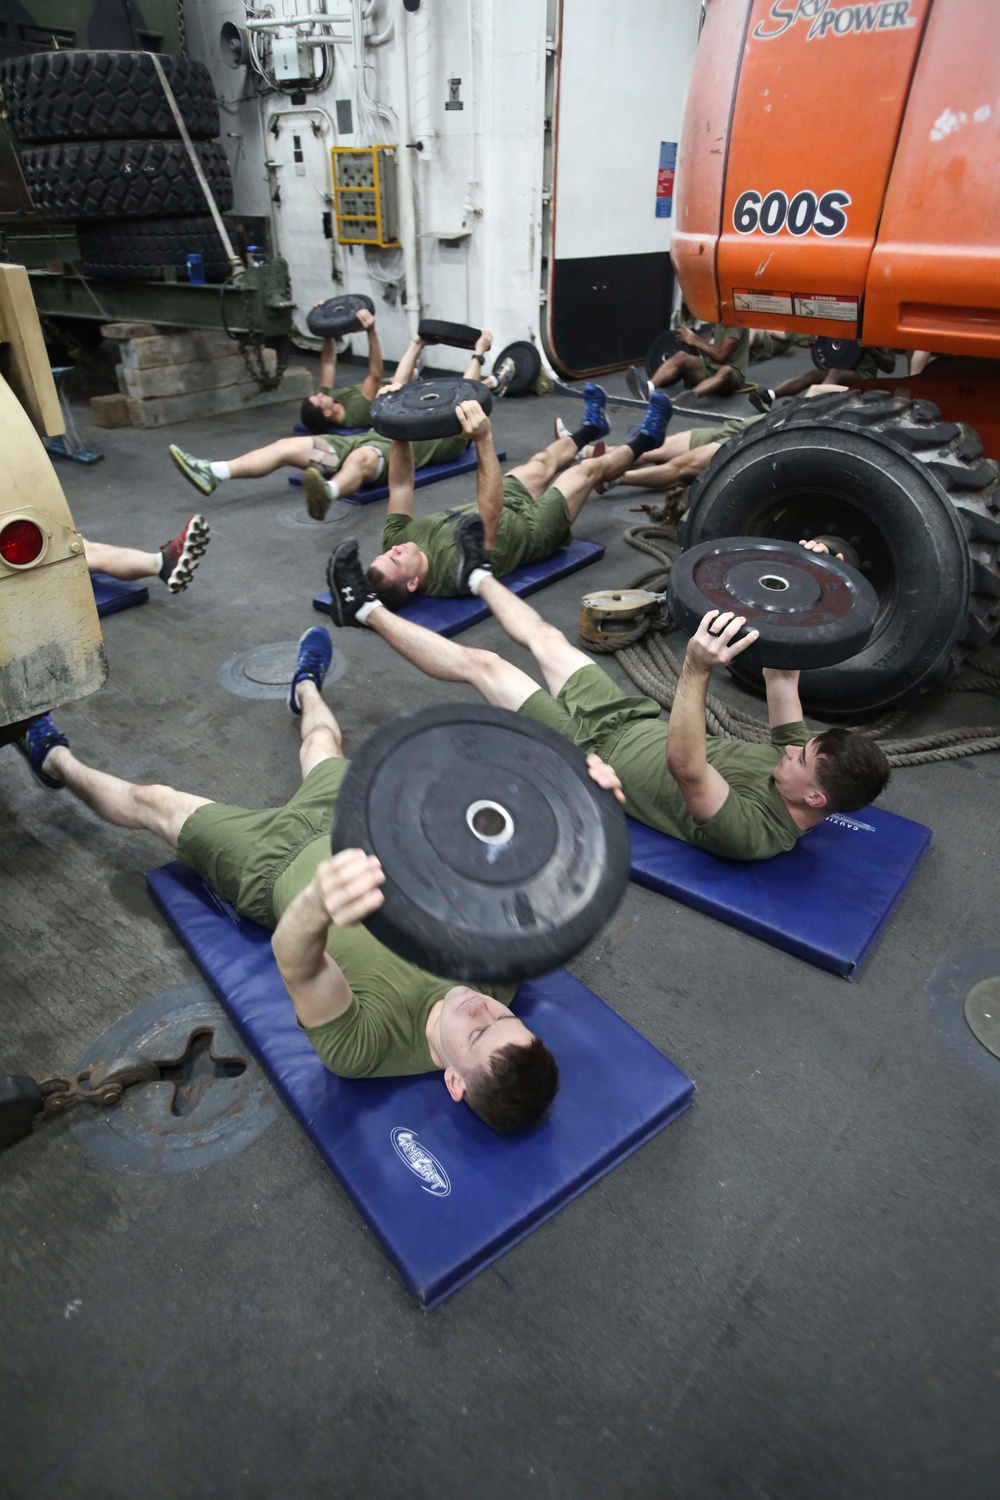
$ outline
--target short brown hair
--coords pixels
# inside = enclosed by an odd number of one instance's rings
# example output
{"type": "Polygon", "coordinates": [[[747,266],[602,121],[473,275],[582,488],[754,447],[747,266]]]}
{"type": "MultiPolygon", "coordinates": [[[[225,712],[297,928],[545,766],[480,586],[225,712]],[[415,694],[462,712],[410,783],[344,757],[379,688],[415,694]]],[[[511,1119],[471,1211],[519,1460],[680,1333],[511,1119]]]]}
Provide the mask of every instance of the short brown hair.
{"type": "Polygon", "coordinates": [[[536,1128],[558,1091],[559,1075],[556,1059],[539,1038],[535,1036],[529,1045],[509,1044],[494,1054],[491,1067],[480,1069],[466,1080],[466,1100],[475,1114],[501,1135],[510,1135],[536,1128]]]}
{"type": "Polygon", "coordinates": [[[321,435],[329,433],[332,429],[332,424],[325,411],[314,403],[312,397],[307,397],[303,401],[300,411],[300,422],[310,434],[321,435]]]}
{"type": "Polygon", "coordinates": [[[840,727],[832,727],[815,736],[816,755],[815,780],[825,795],[829,812],[855,812],[874,801],[886,787],[890,778],[890,768],[884,752],[872,735],[840,727]]]}
{"type": "Polygon", "coordinates": [[[412,598],[412,591],[408,589],[406,581],[398,579],[390,579],[385,576],[374,562],[367,570],[366,577],[383,605],[395,612],[401,611],[412,598]]]}

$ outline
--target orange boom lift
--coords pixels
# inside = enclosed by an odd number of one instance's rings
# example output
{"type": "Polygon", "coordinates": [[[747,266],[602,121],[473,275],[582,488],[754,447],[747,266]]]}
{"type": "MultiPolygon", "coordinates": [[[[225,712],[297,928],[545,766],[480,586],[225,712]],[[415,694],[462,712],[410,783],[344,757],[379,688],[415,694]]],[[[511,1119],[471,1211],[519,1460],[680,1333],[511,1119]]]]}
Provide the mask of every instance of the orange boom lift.
{"type": "Polygon", "coordinates": [[[708,322],[795,331],[862,345],[934,352],[926,373],[867,382],[865,391],[780,409],[722,450],[692,490],[684,544],[742,532],[789,537],[826,532],[856,539],[882,607],[870,646],[851,662],[803,675],[806,698],[826,716],[883,708],[946,680],[1000,628],[1000,378],[1000,49],[996,45],[997,0],[706,0],[705,22],[696,57],[678,158],[677,219],[671,254],[689,308],[708,322]]]}

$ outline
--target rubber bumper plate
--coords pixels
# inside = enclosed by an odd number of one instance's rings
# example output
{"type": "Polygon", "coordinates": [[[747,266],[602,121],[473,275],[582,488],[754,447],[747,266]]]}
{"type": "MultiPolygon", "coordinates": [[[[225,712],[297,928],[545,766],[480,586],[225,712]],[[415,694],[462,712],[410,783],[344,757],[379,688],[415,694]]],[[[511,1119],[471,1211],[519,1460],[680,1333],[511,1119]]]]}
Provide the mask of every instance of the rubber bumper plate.
{"type": "Polygon", "coordinates": [[[306,320],[308,329],[314,336],[322,338],[338,337],[361,330],[356,315],[362,308],[374,314],[375,308],[372,299],[362,294],[346,294],[330,299],[310,310],[306,320]]]}
{"type": "Polygon", "coordinates": [[[477,401],[486,415],[492,411],[492,396],[489,388],[480,382],[459,377],[412,381],[399,389],[382,394],[371,404],[371,425],[379,434],[392,439],[418,441],[459,435],[463,430],[454,409],[461,403],[470,400],[477,401]]]}
{"type": "Polygon", "coordinates": [[[795,543],[752,537],[731,537],[703,543],[683,552],[670,571],[667,603],[670,615],[680,628],[692,636],[708,610],[730,611],[747,619],[746,630],[757,629],[760,638],[738,657],[747,666],[803,670],[828,666],[851,658],[864,647],[872,633],[879,607],[875,590],[857,570],[831,557],[810,553],[795,543]]]}
{"type": "Polygon", "coordinates": [[[544,973],[567,961],[595,935],[617,906],[629,877],[629,842],[624,814],[614,797],[590,779],[583,753],[556,732],[507,709],[461,705],[434,707],[403,716],[373,735],[354,759],[343,782],[333,819],[331,849],[360,848],[379,857],[385,872],[384,905],[364,923],[375,937],[399,955],[431,972],[457,981],[513,983],[544,973]]]}

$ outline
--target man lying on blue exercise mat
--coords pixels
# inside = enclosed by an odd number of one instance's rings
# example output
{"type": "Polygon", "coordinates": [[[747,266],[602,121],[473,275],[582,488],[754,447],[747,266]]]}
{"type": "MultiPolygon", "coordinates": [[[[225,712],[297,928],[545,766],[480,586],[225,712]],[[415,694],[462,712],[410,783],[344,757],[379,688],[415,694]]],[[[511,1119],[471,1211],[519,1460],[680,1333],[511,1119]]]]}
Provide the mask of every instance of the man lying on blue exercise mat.
{"type": "MultiPolygon", "coordinates": [[[[303,470],[303,490],[310,515],[317,520],[324,519],[331,500],[350,496],[363,487],[375,485],[384,480],[391,442],[371,429],[354,435],[330,435],[308,434],[283,438],[227,461],[213,461],[193,456],[173,444],[168,448],[172,459],[186,479],[203,495],[211,495],[223,481],[263,478],[285,466],[303,470]]],[[[467,436],[461,435],[415,444],[415,463],[419,466],[448,463],[460,458],[470,443],[467,436]]],[[[424,343],[418,338],[411,343],[386,389],[395,389],[415,378],[424,343]]],[[[479,379],[483,355],[492,345],[492,332],[484,330],[464,375],[468,379],[479,379]]]]}
{"type": "MultiPolygon", "coordinates": [[[[517,986],[488,984],[478,990],[429,974],[392,953],[359,924],[382,904],[383,870],[377,858],[351,848],[329,858],[332,815],[347,767],[338,723],[320,695],[333,653],[329,632],[316,626],[302,636],[289,706],[301,720],[301,786],[284,807],[259,812],[221,804],[162,785],[135,785],[81,763],[48,714],[35,721],[16,744],[39,780],[50,789],[67,788],[110,825],[153,832],[244,917],[274,931],[273,950],[300,1024],[329,1071],[350,1078],[386,1077],[440,1071],[452,1100],[463,1100],[499,1134],[513,1134],[536,1126],[558,1090],[556,1059],[509,1008],[517,986]]],[[[587,761],[595,782],[620,794],[618,778],[593,755],[587,761]]]]}
{"type": "Polygon", "coordinates": [[[524,713],[556,730],[612,766],[622,782],[627,812],[647,825],[713,853],[738,860],[763,860],[792,848],[797,840],[833,812],[854,812],[874,801],[889,781],[889,767],[881,747],[871,735],[836,727],[813,736],[803,720],[796,671],[765,670],[771,742],[759,744],[707,736],[705,716],[710,671],[726,665],[757,639],[757,630],[735,641],[746,620],[710,610],[689,642],[668,722],[654,699],[628,693],[524,600],[514,595],[492,574],[479,516],[468,516],[457,532],[465,591],[479,595],[512,640],[531,651],[545,678],[547,692],[517,667],[492,652],[469,648],[385,610],[361,569],[355,541],[346,541],[335,550],[329,569],[334,619],[340,624],[369,626],[408,660],[434,678],[471,684],[492,704],[524,713]]]}
{"type": "Polygon", "coordinates": [[[661,443],[670,413],[669,399],[657,393],[633,441],[606,451],[602,439],[610,430],[604,411],[607,394],[597,385],[587,385],[582,426],[574,433],[566,433],[503,476],[499,468],[489,420],[476,401],[464,402],[456,411],[465,431],[477,447],[477,501],[414,520],[414,445],[399,440],[391,444],[389,467],[389,508],[383,534],[383,551],[371,564],[366,575],[380,601],[391,610],[401,609],[419,593],[437,597],[460,597],[468,592],[462,581],[457,534],[465,518],[479,514],[494,575],[503,577],[521,567],[547,560],[571,539],[571,527],[593,490],[623,474],[642,452],[661,443]]]}

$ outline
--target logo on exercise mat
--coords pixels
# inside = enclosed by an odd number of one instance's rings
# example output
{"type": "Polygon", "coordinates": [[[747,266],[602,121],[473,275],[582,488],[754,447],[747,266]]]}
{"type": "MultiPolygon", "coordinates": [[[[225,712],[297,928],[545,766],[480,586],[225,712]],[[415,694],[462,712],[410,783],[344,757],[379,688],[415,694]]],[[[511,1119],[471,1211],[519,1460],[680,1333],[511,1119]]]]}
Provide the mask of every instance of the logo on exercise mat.
{"type": "Polygon", "coordinates": [[[910,0],[877,0],[873,3],[857,3],[834,6],[830,0],[774,0],[768,17],[755,27],[753,37],[758,40],[771,40],[781,35],[800,20],[810,23],[806,41],[829,35],[839,36],[865,34],[893,29],[910,29],[917,23],[911,12],[910,0]],[[771,23],[778,29],[764,29],[771,23]]]}
{"type": "Polygon", "coordinates": [[[391,1133],[391,1140],[396,1153],[413,1174],[421,1179],[421,1185],[424,1191],[440,1197],[448,1196],[451,1191],[451,1183],[445,1170],[433,1155],[418,1142],[415,1132],[403,1127],[395,1127],[391,1133]]]}
{"type": "Polygon", "coordinates": [[[826,820],[827,821],[849,829],[852,831],[877,832],[875,826],[868,823],[853,819],[841,814],[830,814],[826,820]]]}

